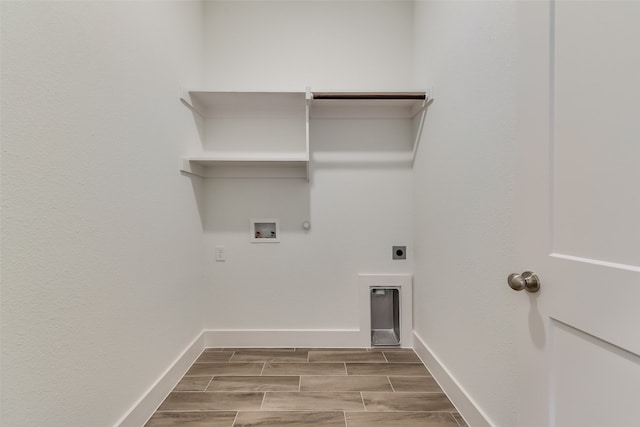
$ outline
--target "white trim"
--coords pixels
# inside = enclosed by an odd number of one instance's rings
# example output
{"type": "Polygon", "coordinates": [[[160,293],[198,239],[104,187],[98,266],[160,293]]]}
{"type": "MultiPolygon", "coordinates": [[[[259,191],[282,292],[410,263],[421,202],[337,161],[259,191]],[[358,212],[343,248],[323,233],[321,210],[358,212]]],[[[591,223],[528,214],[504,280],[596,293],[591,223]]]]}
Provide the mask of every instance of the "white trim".
{"type": "Polygon", "coordinates": [[[144,425],[153,414],[167,396],[188,370],[205,348],[204,334],[200,333],[187,347],[182,353],[159,377],[155,382],[140,398],[131,408],[115,425],[122,427],[138,427],[144,425]]]}
{"type": "Polygon", "coordinates": [[[337,348],[344,347],[367,347],[360,340],[360,329],[236,329],[217,329],[203,331],[205,347],[333,347],[337,348]]]}
{"type": "Polygon", "coordinates": [[[412,274],[396,274],[392,275],[380,274],[358,274],[358,280],[360,323],[360,346],[371,347],[371,315],[370,292],[371,288],[386,287],[400,289],[400,347],[413,348],[413,320],[412,309],[413,305],[412,294],[412,274]]]}
{"type": "Polygon", "coordinates": [[[491,422],[489,418],[474,400],[460,384],[437,356],[433,352],[419,335],[414,330],[414,350],[437,382],[466,421],[468,425],[475,427],[495,427],[496,425],[491,422]]]}

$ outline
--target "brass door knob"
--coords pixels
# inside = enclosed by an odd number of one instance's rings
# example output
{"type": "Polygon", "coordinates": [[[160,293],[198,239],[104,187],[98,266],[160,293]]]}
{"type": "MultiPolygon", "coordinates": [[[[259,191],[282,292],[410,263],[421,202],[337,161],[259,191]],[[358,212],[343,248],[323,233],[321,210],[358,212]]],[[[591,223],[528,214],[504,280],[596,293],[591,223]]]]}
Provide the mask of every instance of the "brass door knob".
{"type": "Polygon", "coordinates": [[[507,281],[509,285],[512,289],[516,291],[520,291],[524,289],[529,292],[532,293],[538,292],[540,288],[540,282],[538,277],[534,272],[526,271],[521,274],[514,273],[509,275],[507,281]]]}

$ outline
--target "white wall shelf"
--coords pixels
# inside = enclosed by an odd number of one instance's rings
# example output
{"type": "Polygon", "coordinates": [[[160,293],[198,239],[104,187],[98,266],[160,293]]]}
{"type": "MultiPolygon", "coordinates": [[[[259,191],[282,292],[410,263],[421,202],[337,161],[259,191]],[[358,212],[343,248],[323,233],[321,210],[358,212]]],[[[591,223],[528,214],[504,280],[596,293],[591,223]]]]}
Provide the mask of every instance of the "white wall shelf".
{"type": "MultiPolygon", "coordinates": [[[[363,162],[377,162],[406,163],[413,165],[417,152],[427,110],[432,101],[430,93],[422,91],[386,92],[310,92],[308,89],[307,96],[310,100],[310,110],[309,114],[311,119],[405,119],[411,122],[412,133],[411,150],[405,153],[396,153],[392,155],[386,153],[370,154],[352,159],[344,158],[347,163],[359,160],[363,162]]],[[[321,160],[316,155],[313,160],[321,160]]]]}
{"type": "Polygon", "coordinates": [[[353,118],[357,119],[380,118],[401,118],[412,119],[422,112],[428,100],[427,92],[311,92],[312,97],[310,118],[353,118]]]}
{"type": "Polygon", "coordinates": [[[206,178],[239,178],[243,177],[252,178],[301,178],[308,179],[308,158],[305,154],[259,153],[245,153],[232,154],[225,153],[217,154],[203,155],[184,157],[181,162],[181,171],[206,178]]]}
{"type": "Polygon", "coordinates": [[[211,91],[183,90],[181,100],[191,109],[201,116],[206,118],[229,117],[241,117],[266,118],[282,117],[286,118],[293,117],[304,119],[304,110],[306,103],[305,92],[231,92],[211,91]]]}
{"type": "Polygon", "coordinates": [[[181,100],[197,117],[203,150],[185,157],[181,161],[180,169],[185,173],[207,178],[235,177],[270,178],[303,178],[309,180],[309,123],[310,119],[404,119],[412,121],[413,139],[412,150],[401,157],[411,164],[415,158],[427,108],[431,100],[427,92],[311,92],[308,88],[306,92],[252,92],[182,91],[181,100]]]}
{"type": "Polygon", "coordinates": [[[208,178],[234,177],[265,178],[303,178],[308,180],[309,147],[308,126],[308,113],[309,107],[305,92],[244,92],[192,91],[182,90],[181,100],[198,118],[202,147],[200,152],[184,157],[181,162],[181,170],[186,173],[208,178]]]}

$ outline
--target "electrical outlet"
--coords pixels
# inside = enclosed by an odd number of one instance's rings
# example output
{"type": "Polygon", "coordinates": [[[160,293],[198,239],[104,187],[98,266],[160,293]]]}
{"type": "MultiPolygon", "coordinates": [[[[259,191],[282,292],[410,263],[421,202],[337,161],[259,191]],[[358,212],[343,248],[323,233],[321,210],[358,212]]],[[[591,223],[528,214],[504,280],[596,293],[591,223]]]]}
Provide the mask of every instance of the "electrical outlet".
{"type": "Polygon", "coordinates": [[[224,262],[225,260],[225,255],[224,246],[216,246],[215,249],[215,261],[218,262],[224,262]]]}
{"type": "Polygon", "coordinates": [[[393,246],[392,249],[392,259],[396,260],[399,259],[406,259],[406,246],[393,246]]]}

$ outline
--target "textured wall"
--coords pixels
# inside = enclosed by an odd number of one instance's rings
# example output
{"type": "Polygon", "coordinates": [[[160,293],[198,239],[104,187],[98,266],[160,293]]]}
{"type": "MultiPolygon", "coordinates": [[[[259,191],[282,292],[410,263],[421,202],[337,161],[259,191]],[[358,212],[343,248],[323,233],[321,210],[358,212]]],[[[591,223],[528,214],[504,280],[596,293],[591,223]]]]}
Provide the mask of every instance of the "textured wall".
{"type": "MultiPolygon", "coordinates": [[[[357,326],[357,272],[405,272],[416,266],[415,329],[496,425],[514,425],[511,311],[503,278],[513,264],[511,195],[513,178],[514,78],[513,4],[505,2],[419,2],[414,9],[410,2],[313,2],[185,2],[100,2],[2,3],[2,424],[12,426],[110,425],[117,421],[202,329],[201,311],[207,328],[349,328],[357,326]],[[203,182],[178,175],[177,161],[186,140],[194,147],[198,138],[192,115],[177,100],[179,86],[198,87],[199,70],[206,70],[203,81],[209,88],[247,90],[301,90],[308,84],[314,89],[389,90],[434,86],[437,102],[429,112],[415,173],[402,169],[351,162],[317,164],[312,171],[312,183],[230,180],[203,182]],[[248,217],[281,217],[283,242],[278,245],[248,245],[248,217]],[[408,244],[408,261],[401,263],[390,261],[391,244],[408,244]],[[213,262],[213,247],[222,244],[228,249],[226,263],[213,262]],[[313,229],[306,235],[298,225],[309,218],[313,229]]],[[[317,143],[312,152],[354,159],[337,141],[383,150],[393,143],[374,131],[349,130],[350,139],[340,141],[331,126],[319,123],[311,129],[317,143]]]]}
{"type": "MultiPolygon", "coordinates": [[[[209,180],[205,185],[205,257],[208,293],[205,326],[209,328],[242,329],[343,329],[358,328],[357,273],[412,273],[411,198],[411,167],[362,162],[363,156],[383,152],[409,149],[410,137],[405,141],[397,136],[409,133],[405,128],[389,133],[392,126],[341,120],[312,120],[311,125],[311,184],[300,180],[209,180]],[[278,244],[249,244],[249,218],[280,218],[282,242],[278,244]],[[391,245],[408,245],[408,260],[391,261],[391,245]],[[225,245],[227,262],[214,262],[215,245],[225,245]],[[310,219],[312,229],[305,233],[300,224],[310,219]],[[322,162],[322,157],[338,161],[322,162]]],[[[306,2],[233,2],[206,3],[206,80],[209,87],[220,89],[263,90],[303,90],[307,84],[313,89],[396,90],[411,87],[413,19],[411,2],[310,1],[306,2]]]]}
{"type": "Polygon", "coordinates": [[[202,48],[201,5],[193,2],[2,2],[2,426],[106,426],[115,424],[203,328],[199,305],[202,289],[202,228],[191,182],[178,174],[179,143],[192,132],[192,117],[178,101],[179,84],[198,84],[202,48]]]}
{"type": "Polygon", "coordinates": [[[418,1],[416,5],[415,22],[416,76],[418,85],[433,85],[436,100],[429,112],[415,169],[415,193],[416,269],[414,301],[415,305],[415,329],[462,387],[497,426],[515,426],[515,351],[513,347],[513,306],[505,278],[514,265],[514,214],[512,210],[515,173],[515,21],[515,4],[511,2],[474,2],[418,1]]]}
{"type": "Polygon", "coordinates": [[[205,13],[207,49],[205,81],[211,88],[237,90],[304,90],[305,85],[317,90],[395,90],[411,86],[412,68],[412,2],[400,0],[386,1],[331,0],[291,1],[274,0],[266,1],[213,1],[205,3],[205,13]]]}
{"type": "Polygon", "coordinates": [[[206,185],[208,226],[205,234],[208,286],[206,327],[213,329],[355,329],[359,327],[357,273],[399,273],[412,271],[412,254],[407,261],[391,261],[391,245],[404,243],[412,251],[412,239],[410,233],[410,170],[358,171],[336,169],[316,171],[313,176],[313,189],[303,180],[210,180],[206,185]],[[281,243],[249,244],[249,218],[274,218],[280,218],[281,243]],[[216,245],[225,245],[227,262],[214,263],[214,249],[216,245]],[[311,221],[311,230],[305,233],[301,223],[307,219],[311,221]]]}

